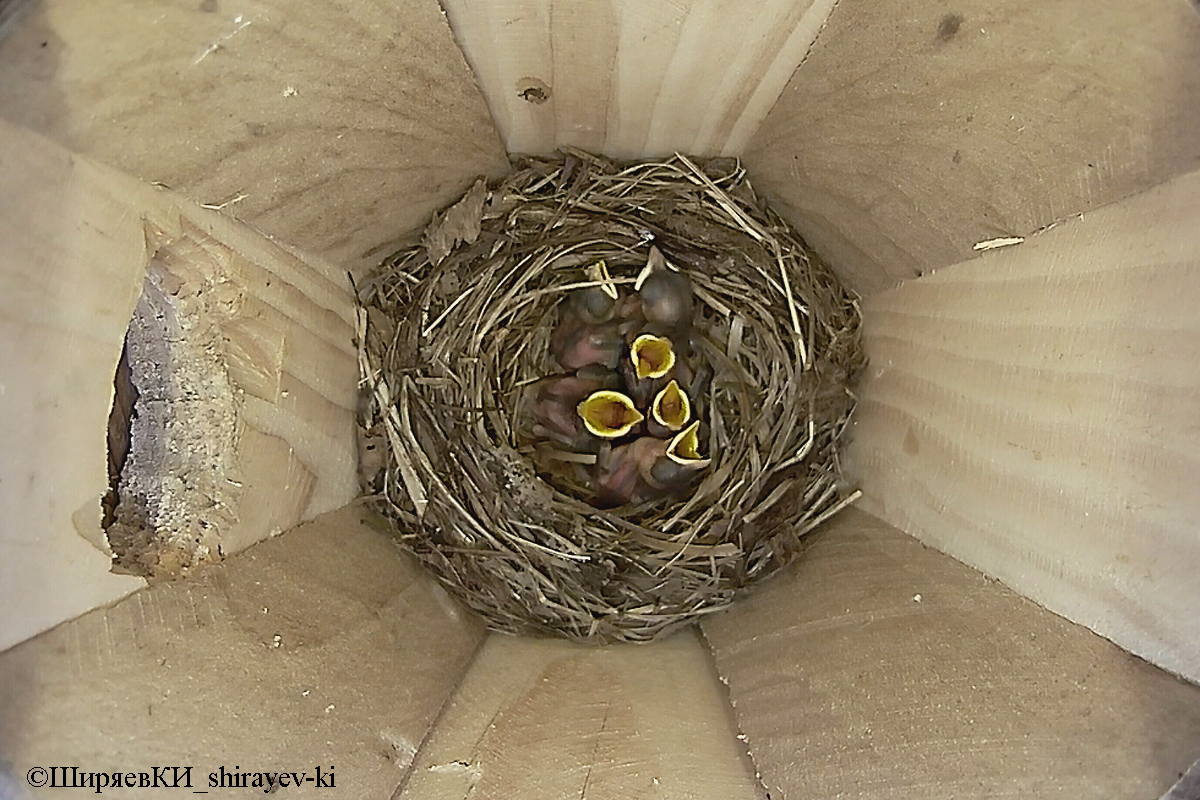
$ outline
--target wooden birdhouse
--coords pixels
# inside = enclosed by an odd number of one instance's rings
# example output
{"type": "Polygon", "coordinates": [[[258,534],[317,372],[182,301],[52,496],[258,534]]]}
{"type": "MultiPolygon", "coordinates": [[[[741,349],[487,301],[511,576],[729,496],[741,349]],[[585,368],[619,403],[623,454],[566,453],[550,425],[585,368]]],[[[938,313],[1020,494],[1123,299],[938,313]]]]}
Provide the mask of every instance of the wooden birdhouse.
{"type": "Polygon", "coordinates": [[[40,797],[65,784],[111,793],[167,785],[215,794],[303,783],[296,795],[419,798],[957,798],[971,796],[1150,798],[1194,798],[1200,743],[1200,330],[1200,18],[1191,2],[1099,3],[729,2],[316,0],[0,0],[0,797],[40,797]],[[862,496],[818,531],[792,564],[694,626],[647,645],[593,646],[491,633],[404,552],[359,496],[359,467],[377,456],[356,437],[362,391],[353,285],[470,187],[511,173],[510,153],[547,156],[566,146],[616,159],[737,157],[755,188],[860,299],[865,366],[838,465],[862,496]],[[112,475],[129,467],[137,476],[114,499],[112,475]]]}

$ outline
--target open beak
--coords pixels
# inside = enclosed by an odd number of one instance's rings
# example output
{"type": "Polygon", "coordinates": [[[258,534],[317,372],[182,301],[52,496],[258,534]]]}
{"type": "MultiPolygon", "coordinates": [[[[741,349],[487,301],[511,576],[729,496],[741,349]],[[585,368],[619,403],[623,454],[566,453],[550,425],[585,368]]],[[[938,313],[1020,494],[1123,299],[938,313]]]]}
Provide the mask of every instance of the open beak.
{"type": "Polygon", "coordinates": [[[637,378],[641,380],[661,378],[669,373],[675,366],[675,354],[670,340],[649,334],[643,334],[635,339],[631,347],[631,357],[637,378]]]}
{"type": "Polygon", "coordinates": [[[619,438],[626,435],[644,418],[629,397],[619,392],[610,390],[601,390],[593,393],[580,403],[577,408],[578,413],[588,431],[597,436],[608,439],[619,438]]]}
{"type": "Polygon", "coordinates": [[[680,465],[691,466],[698,468],[706,466],[710,463],[710,459],[700,457],[699,448],[698,430],[700,422],[698,420],[693,422],[685,429],[674,436],[667,447],[666,454],[667,458],[680,465]]]}
{"type": "Polygon", "coordinates": [[[679,386],[677,381],[673,379],[656,395],[650,407],[651,431],[657,435],[669,435],[682,430],[691,418],[691,404],[687,395],[679,386]]]}

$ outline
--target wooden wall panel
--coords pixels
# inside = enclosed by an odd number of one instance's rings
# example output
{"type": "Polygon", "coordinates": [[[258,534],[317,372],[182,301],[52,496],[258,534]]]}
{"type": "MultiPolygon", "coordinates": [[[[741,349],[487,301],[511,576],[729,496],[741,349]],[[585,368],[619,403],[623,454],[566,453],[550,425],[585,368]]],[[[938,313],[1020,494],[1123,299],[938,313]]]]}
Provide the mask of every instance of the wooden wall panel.
{"type": "Polygon", "coordinates": [[[872,296],[864,304],[864,338],[870,360],[845,464],[864,488],[863,508],[1157,664],[1200,681],[1200,345],[1200,216],[1200,173],[1192,173],[1149,192],[1074,219],[1024,242],[872,296]]]}
{"type": "Polygon", "coordinates": [[[655,156],[678,151],[703,155],[739,154],[810,47],[835,0],[754,0],[690,0],[668,3],[648,3],[635,0],[509,0],[492,2],[445,0],[446,10],[510,151],[546,153],[565,143],[619,157],[655,156]]]}
{"type": "Polygon", "coordinates": [[[704,645],[694,632],[688,631],[652,645],[616,645],[597,649],[563,641],[491,635],[416,759],[412,773],[397,795],[397,800],[498,800],[517,797],[533,800],[585,797],[589,800],[638,800],[642,798],[763,800],[743,747],[735,737],[730,708],[704,645]]]}
{"type": "MultiPolygon", "coordinates": [[[[15,783],[32,767],[77,766],[82,770],[138,772],[169,765],[192,766],[192,789],[226,797],[264,796],[266,787],[213,788],[207,776],[220,770],[249,772],[334,770],[335,789],[285,788],[277,796],[387,798],[411,767],[415,752],[484,637],[480,623],[457,607],[439,586],[375,527],[378,519],[350,506],[200,571],[192,580],[158,584],[0,654],[0,751],[15,783]]],[[[183,787],[174,791],[109,789],[102,795],[117,797],[193,796],[183,787]]]]}
{"type": "Polygon", "coordinates": [[[170,0],[149,6],[140,0],[38,0],[20,11],[0,43],[0,116],[42,132],[60,143],[150,181],[161,182],[202,203],[216,205],[285,242],[349,268],[379,260],[397,236],[425,222],[432,211],[456,197],[480,174],[502,175],[509,167],[486,107],[435,0],[368,0],[234,3],[229,0],[170,0]]]}
{"type": "Polygon", "coordinates": [[[852,287],[865,294],[970,257],[975,243],[1004,236],[1025,236],[1055,221],[1141,191],[1196,167],[1200,154],[1200,33],[1200,19],[1186,2],[1161,0],[1133,3],[1009,0],[931,4],[913,0],[839,4],[811,52],[747,147],[744,157],[754,180],[852,287]]]}
{"type": "Polygon", "coordinates": [[[1049,800],[1053,798],[1153,798],[1167,790],[1200,752],[1200,690],[1138,659],[864,513],[851,508],[818,533],[800,560],[725,613],[710,618],[702,625],[730,694],[744,738],[772,798],[938,800],[974,797],[1049,800]]]}
{"type": "MultiPolygon", "coordinates": [[[[142,580],[109,573],[109,554],[100,526],[100,499],[108,488],[106,449],[107,420],[114,393],[114,372],[147,269],[160,246],[188,253],[164,268],[190,290],[204,287],[226,311],[217,330],[218,374],[228,383],[238,436],[231,446],[228,506],[230,525],[215,532],[213,545],[227,554],[347,502],[358,492],[354,424],[357,378],[352,302],[344,273],[322,261],[300,259],[243,224],[69,152],[28,131],[0,121],[0,403],[0,649],[134,590],[142,580]]],[[[197,430],[198,418],[173,417],[173,431],[184,438],[197,430]]]]}
{"type": "Polygon", "coordinates": [[[140,579],[109,574],[109,556],[77,534],[75,524],[99,534],[101,499],[107,488],[106,426],[114,392],[114,375],[126,329],[140,290],[148,255],[141,216],[130,212],[127,185],[114,186],[110,172],[0,124],[0,392],[0,650],[61,621],[125,595],[143,584],[140,579]]]}

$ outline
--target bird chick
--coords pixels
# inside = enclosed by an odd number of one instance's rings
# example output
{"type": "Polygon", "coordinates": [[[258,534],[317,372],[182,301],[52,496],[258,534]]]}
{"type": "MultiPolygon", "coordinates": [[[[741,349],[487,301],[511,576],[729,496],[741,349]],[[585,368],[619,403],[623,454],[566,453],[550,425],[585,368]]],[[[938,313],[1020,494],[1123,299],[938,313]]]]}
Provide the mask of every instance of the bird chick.
{"type": "Polygon", "coordinates": [[[677,363],[674,348],[670,340],[650,334],[643,334],[635,339],[630,348],[630,357],[621,362],[621,372],[630,395],[637,407],[645,408],[653,398],[674,376],[677,363]]]}
{"type": "Polygon", "coordinates": [[[592,393],[577,405],[577,412],[587,430],[594,435],[607,439],[620,438],[628,433],[645,418],[638,410],[631,399],[618,391],[602,390],[592,393]]]}
{"type": "Polygon", "coordinates": [[[609,322],[615,315],[620,296],[603,259],[585,268],[585,275],[589,280],[600,282],[600,285],[578,289],[568,294],[568,305],[571,312],[585,324],[597,325],[609,322]]]}
{"type": "Polygon", "coordinates": [[[619,386],[619,379],[615,373],[593,366],[582,368],[576,375],[556,376],[545,378],[531,385],[529,389],[532,396],[531,411],[533,418],[532,434],[536,437],[546,439],[571,451],[594,452],[599,449],[600,440],[587,429],[577,410],[579,404],[593,393],[619,386]]]}
{"type": "Polygon", "coordinates": [[[551,335],[551,353],[556,363],[565,370],[572,371],[592,365],[597,365],[614,370],[619,363],[624,350],[624,341],[616,326],[610,323],[602,324],[588,324],[573,312],[572,306],[568,305],[559,324],[551,335]]]}
{"type": "Polygon", "coordinates": [[[669,441],[647,436],[642,436],[629,443],[613,448],[605,457],[603,453],[598,460],[595,472],[593,505],[606,508],[647,501],[655,498],[656,494],[645,479],[656,461],[665,455],[669,441]]]}
{"type": "Polygon", "coordinates": [[[564,370],[573,371],[585,366],[596,364],[612,369],[617,367],[624,348],[623,334],[620,324],[614,321],[620,296],[603,259],[585,268],[585,275],[600,285],[578,289],[568,294],[566,301],[562,303],[560,321],[551,336],[551,352],[555,360],[564,370]]]}
{"type": "Polygon", "coordinates": [[[699,457],[697,432],[699,425],[698,420],[670,440],[645,436],[612,449],[610,453],[598,459],[595,474],[594,504],[603,507],[611,507],[660,499],[685,489],[697,474],[709,465],[710,460],[699,457]]]}
{"type": "Polygon", "coordinates": [[[672,378],[664,388],[657,393],[651,403],[647,419],[647,431],[653,435],[660,437],[671,437],[685,426],[691,416],[691,404],[687,394],[681,389],[677,380],[672,378]]]}
{"type": "Polygon", "coordinates": [[[652,247],[646,266],[638,276],[635,286],[640,303],[640,313],[645,322],[645,331],[668,336],[682,347],[688,340],[694,312],[693,292],[690,280],[686,276],[667,267],[665,259],[657,248],[652,247]]]}
{"type": "Polygon", "coordinates": [[[675,492],[687,486],[696,475],[710,464],[710,459],[700,457],[698,436],[699,420],[692,423],[668,442],[663,458],[659,458],[652,464],[647,481],[651,486],[667,493],[675,492]]]}

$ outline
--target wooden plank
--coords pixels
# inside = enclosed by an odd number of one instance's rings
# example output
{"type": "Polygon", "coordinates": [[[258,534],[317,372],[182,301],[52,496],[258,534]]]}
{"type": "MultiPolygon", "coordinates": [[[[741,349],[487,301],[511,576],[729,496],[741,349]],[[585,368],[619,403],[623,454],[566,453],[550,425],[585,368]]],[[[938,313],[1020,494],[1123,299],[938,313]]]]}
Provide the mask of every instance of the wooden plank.
{"type": "Polygon", "coordinates": [[[349,268],[378,262],[400,234],[425,223],[432,211],[455,198],[480,174],[503,175],[509,165],[484,103],[435,0],[264,1],[246,7],[223,0],[173,0],[148,7],[138,0],[45,0],[25,8],[0,41],[0,116],[32,128],[71,148],[147,180],[165,183],[199,202],[216,205],[285,242],[349,268]]]}
{"type": "MultiPolygon", "coordinates": [[[[229,553],[346,503],[358,493],[354,428],[357,376],[352,304],[345,274],[322,261],[301,259],[243,224],[65,151],[35,134],[0,121],[0,341],[0,502],[6,522],[0,532],[0,649],[138,588],[142,580],[109,573],[111,553],[100,525],[100,499],[108,487],[105,441],[116,367],[149,264],[179,297],[204,294],[211,330],[201,349],[210,360],[191,365],[196,393],[175,399],[147,396],[134,428],[156,419],[162,424],[132,450],[164,451],[176,444],[178,456],[204,474],[181,478],[199,501],[221,524],[203,533],[203,543],[184,542],[185,552],[229,553]],[[206,419],[225,414],[229,435],[221,442],[206,419]],[[220,402],[211,402],[217,385],[225,386],[220,402]]],[[[163,342],[141,369],[169,376],[163,390],[182,391],[175,381],[185,364],[163,342]]],[[[174,513],[185,530],[209,512],[185,513],[180,505],[174,513]]]]}
{"type": "Polygon", "coordinates": [[[1200,173],[1192,173],[1149,192],[1075,219],[1017,245],[870,297],[864,305],[864,340],[870,361],[846,463],[866,491],[862,506],[916,537],[1000,579],[1010,587],[1171,671],[1200,681],[1200,492],[1200,426],[1200,321],[1194,305],[1200,294],[1200,173]]]}
{"type": "Polygon", "coordinates": [[[723,614],[711,618],[703,625],[751,752],[772,797],[952,800],[958,798],[1159,797],[1200,753],[1200,689],[1156,669],[862,512],[851,510],[836,518],[793,566],[723,614]]]}
{"type": "Polygon", "coordinates": [[[0,325],[0,554],[0,649],[137,589],[142,580],[109,573],[109,555],[76,533],[76,526],[94,531],[92,542],[100,541],[100,499],[107,489],[105,433],[122,341],[142,285],[142,272],[149,257],[140,215],[130,213],[128,185],[114,182],[110,172],[0,123],[0,325]]]}
{"type": "MultiPolygon", "coordinates": [[[[417,748],[484,637],[480,624],[462,610],[377,527],[379,520],[351,506],[247,550],[184,581],[157,584],[107,608],[99,609],[0,654],[0,749],[15,780],[34,766],[77,766],[82,770],[141,772],[165,765],[192,766],[192,788],[226,796],[262,794],[262,787],[231,790],[210,786],[209,773],[234,772],[333,770],[335,789],[314,792],[311,783],[301,796],[388,797],[410,767],[417,748]]],[[[120,797],[162,796],[163,791],[113,789],[105,793],[120,797]]]]}
{"type": "Polygon", "coordinates": [[[970,257],[975,243],[1003,236],[1025,236],[1069,215],[1100,207],[1194,168],[1200,156],[1200,72],[1186,67],[1200,60],[1200,20],[1188,4],[1167,0],[1138,3],[1045,2],[975,0],[944,6],[909,0],[840,4],[814,47],[750,143],[744,155],[754,181],[854,289],[866,294],[970,257]]]}
{"type": "Polygon", "coordinates": [[[506,0],[489,3],[446,0],[447,13],[478,79],[510,152],[546,153],[567,144],[623,158],[667,155],[677,150],[700,155],[739,154],[807,52],[835,0],[755,0],[691,0],[669,3],[646,3],[635,0],[506,0]]]}
{"type": "Polygon", "coordinates": [[[753,770],[734,734],[728,704],[704,646],[693,632],[686,632],[654,645],[589,648],[562,641],[491,636],[420,753],[398,800],[452,798],[547,798],[584,797],[593,800],[648,798],[759,798],[753,770]]]}

